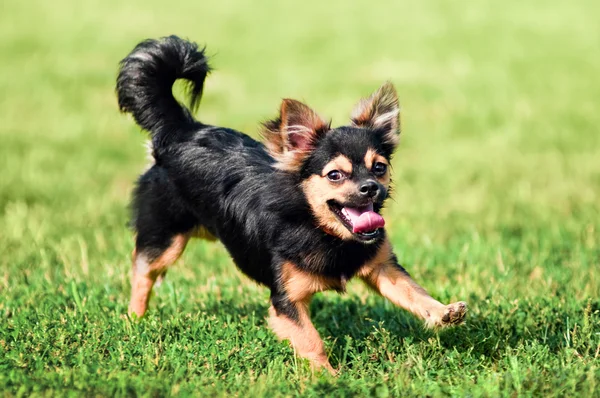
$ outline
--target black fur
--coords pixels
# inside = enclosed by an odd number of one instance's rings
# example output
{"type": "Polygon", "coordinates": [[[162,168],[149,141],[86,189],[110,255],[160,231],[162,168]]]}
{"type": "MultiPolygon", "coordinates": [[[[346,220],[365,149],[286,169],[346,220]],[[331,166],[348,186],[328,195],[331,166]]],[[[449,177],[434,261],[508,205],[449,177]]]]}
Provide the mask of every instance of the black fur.
{"type": "MultiPolygon", "coordinates": [[[[133,201],[133,225],[137,233],[136,248],[155,258],[169,246],[174,236],[202,226],[223,243],[240,269],[247,275],[270,288],[275,308],[293,318],[296,310],[287,301],[279,278],[282,264],[290,261],[307,272],[347,280],[377,252],[384,238],[383,231],[375,243],[368,245],[358,241],[346,241],[318,229],[300,184],[303,180],[321,171],[323,166],[340,152],[361,164],[367,148],[374,147],[389,159],[392,150],[377,132],[354,127],[341,127],[327,133],[307,160],[299,173],[281,171],[274,167],[274,161],[262,144],[239,132],[226,128],[206,125],[194,120],[190,112],[174,99],[171,88],[177,78],[191,81],[191,104],[197,104],[200,98],[205,77],[210,70],[204,52],[193,44],[171,35],[168,39],[143,41],[121,62],[117,85],[120,109],[132,114],[140,126],[149,131],[153,141],[155,164],[139,178],[133,201]],[[322,261],[311,261],[316,253],[322,261]]],[[[353,178],[367,178],[367,169],[358,171],[353,178]]],[[[378,211],[385,197],[376,205],[378,211]]]]}
{"type": "Polygon", "coordinates": [[[166,144],[165,140],[172,142],[182,133],[197,124],[190,112],[179,104],[172,94],[173,83],[178,79],[185,79],[189,85],[190,109],[195,110],[199,104],[202,94],[205,79],[210,70],[203,50],[199,50],[197,45],[174,36],[170,36],[160,40],[147,40],[139,43],[129,55],[121,61],[117,85],[118,100],[121,111],[131,113],[140,126],[151,133],[154,147],[159,148],[166,144]]]}

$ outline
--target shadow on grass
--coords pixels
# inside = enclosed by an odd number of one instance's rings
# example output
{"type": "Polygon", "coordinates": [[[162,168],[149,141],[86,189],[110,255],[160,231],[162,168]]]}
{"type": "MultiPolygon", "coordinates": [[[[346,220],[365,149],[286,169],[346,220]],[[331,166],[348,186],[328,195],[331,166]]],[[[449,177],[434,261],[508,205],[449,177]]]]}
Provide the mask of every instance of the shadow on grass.
{"type": "Polygon", "coordinates": [[[344,335],[358,342],[379,337],[382,329],[394,339],[402,340],[411,345],[439,346],[442,350],[455,350],[460,353],[467,353],[476,358],[499,359],[509,350],[516,350],[533,345],[544,346],[552,354],[571,348],[584,356],[593,354],[600,344],[600,338],[592,331],[600,327],[600,300],[575,301],[570,297],[535,297],[509,302],[499,298],[494,300],[472,297],[468,299],[476,309],[469,312],[465,325],[436,331],[426,329],[421,321],[406,312],[379,298],[369,299],[364,305],[357,297],[329,297],[317,296],[311,307],[315,325],[327,337],[331,336],[335,340],[333,355],[342,358],[345,348],[344,335]]]}
{"type": "MultiPolygon", "coordinates": [[[[378,297],[369,297],[365,303],[355,296],[317,295],[311,305],[312,320],[324,339],[329,341],[333,365],[343,362],[349,349],[356,355],[365,355],[384,346],[395,353],[401,353],[411,346],[416,346],[423,355],[452,351],[489,361],[500,360],[509,350],[519,350],[532,345],[545,346],[548,351],[556,353],[570,347],[577,350],[582,355],[592,354],[600,342],[592,331],[600,325],[598,302],[565,300],[561,297],[543,298],[531,298],[510,302],[499,298],[494,300],[470,297],[475,309],[470,311],[465,325],[435,332],[425,328],[420,320],[378,297]]],[[[241,303],[236,299],[223,299],[219,301],[213,300],[202,304],[200,312],[213,315],[228,322],[243,322],[242,329],[254,328],[257,337],[247,336],[251,339],[262,339],[256,330],[267,330],[266,322],[268,303],[241,303]]],[[[193,319],[204,314],[191,314],[193,319]]],[[[272,344],[274,339],[264,343],[272,344]]]]}

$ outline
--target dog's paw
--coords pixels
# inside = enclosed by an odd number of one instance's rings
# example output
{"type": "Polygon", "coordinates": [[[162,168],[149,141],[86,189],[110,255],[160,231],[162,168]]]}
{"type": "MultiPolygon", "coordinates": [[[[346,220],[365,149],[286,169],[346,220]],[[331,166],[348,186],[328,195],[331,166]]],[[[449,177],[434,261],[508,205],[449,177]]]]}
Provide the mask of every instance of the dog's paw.
{"type": "Polygon", "coordinates": [[[467,304],[464,302],[457,302],[446,306],[446,309],[441,319],[443,326],[456,325],[463,323],[467,312],[467,304]]]}
{"type": "Polygon", "coordinates": [[[467,304],[461,301],[447,305],[438,312],[437,316],[433,316],[427,320],[427,326],[434,328],[440,328],[462,324],[466,316],[467,311],[467,304]]]}
{"type": "Polygon", "coordinates": [[[315,366],[313,364],[313,369],[316,371],[320,371],[328,373],[330,375],[335,377],[339,375],[340,370],[333,368],[328,362],[323,364],[319,364],[315,366]]]}

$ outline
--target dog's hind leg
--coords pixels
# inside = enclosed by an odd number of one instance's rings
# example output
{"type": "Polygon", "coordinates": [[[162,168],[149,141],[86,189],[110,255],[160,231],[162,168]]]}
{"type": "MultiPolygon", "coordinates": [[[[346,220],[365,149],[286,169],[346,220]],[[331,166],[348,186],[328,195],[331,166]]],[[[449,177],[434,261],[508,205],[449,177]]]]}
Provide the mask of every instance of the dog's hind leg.
{"type": "Polygon", "coordinates": [[[160,252],[155,248],[151,249],[145,248],[136,248],[133,253],[132,264],[133,271],[131,297],[128,311],[130,315],[134,314],[141,318],[146,312],[152,289],[157,279],[162,279],[168,267],[174,263],[182,254],[189,239],[189,234],[182,233],[172,237],[169,245],[160,252]]]}
{"type": "Polygon", "coordinates": [[[129,308],[129,315],[135,314],[139,317],[143,316],[146,311],[152,288],[157,280],[161,280],[167,270],[180,256],[198,224],[197,218],[187,210],[176,190],[164,170],[157,166],[154,166],[139,179],[132,206],[133,212],[132,224],[136,231],[136,239],[132,262],[133,273],[131,297],[129,308]]]}

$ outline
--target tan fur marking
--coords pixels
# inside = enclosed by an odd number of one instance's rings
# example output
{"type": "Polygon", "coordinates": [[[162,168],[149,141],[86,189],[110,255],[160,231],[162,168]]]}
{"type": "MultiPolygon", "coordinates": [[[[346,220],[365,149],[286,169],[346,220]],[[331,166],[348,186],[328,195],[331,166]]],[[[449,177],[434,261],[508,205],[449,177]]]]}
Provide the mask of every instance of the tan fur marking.
{"type": "Polygon", "coordinates": [[[370,148],[369,148],[366,153],[364,158],[364,162],[367,169],[367,170],[371,170],[372,167],[374,163],[374,159],[377,154],[377,153],[374,149],[370,148]]]}
{"type": "Polygon", "coordinates": [[[353,168],[352,163],[346,156],[342,155],[338,155],[326,165],[323,169],[322,176],[325,177],[330,171],[337,170],[343,172],[347,176],[351,176],[353,168]]]}
{"type": "Polygon", "coordinates": [[[330,290],[345,290],[345,282],[331,278],[324,277],[320,275],[311,274],[299,269],[293,264],[289,263],[285,263],[282,267],[282,278],[285,290],[291,302],[299,302],[305,300],[310,297],[315,293],[330,290]]]}
{"type": "Polygon", "coordinates": [[[128,312],[131,317],[134,313],[138,317],[142,317],[145,313],[147,309],[151,290],[156,280],[147,276],[135,275],[132,282],[132,292],[128,312]]]}
{"type": "Polygon", "coordinates": [[[376,162],[379,162],[384,164],[389,165],[387,159],[383,156],[377,153],[375,149],[369,148],[366,153],[364,159],[365,165],[368,170],[372,170],[371,169],[376,162]]]}
{"type": "Polygon", "coordinates": [[[378,181],[384,185],[386,189],[389,187],[391,180],[390,176],[389,163],[385,157],[379,154],[373,149],[369,148],[366,153],[364,159],[365,165],[368,170],[371,170],[373,166],[376,162],[379,162],[387,165],[388,167],[385,174],[381,177],[377,177],[378,181]]]}
{"type": "Polygon", "coordinates": [[[392,248],[388,238],[386,238],[381,245],[379,249],[374,257],[357,271],[356,276],[357,276],[363,279],[372,277],[373,274],[378,267],[382,264],[386,264],[392,260],[393,256],[392,248]]]}
{"type": "Polygon", "coordinates": [[[346,240],[353,239],[353,235],[338,219],[330,209],[327,200],[335,200],[341,203],[346,202],[346,199],[350,193],[357,190],[356,184],[347,180],[340,184],[333,184],[324,177],[318,175],[314,175],[306,179],[302,184],[303,190],[320,228],[327,233],[346,240]]]}
{"type": "Polygon", "coordinates": [[[289,340],[297,355],[308,359],[313,367],[322,367],[328,370],[332,375],[336,373],[330,364],[324,349],[324,345],[317,331],[311,322],[308,310],[308,300],[296,304],[299,315],[300,322],[298,323],[283,315],[277,315],[276,311],[272,305],[269,309],[269,325],[280,340],[289,340]]]}
{"type": "Polygon", "coordinates": [[[153,262],[148,261],[145,255],[134,250],[132,254],[133,260],[133,268],[132,289],[130,303],[128,312],[131,315],[135,313],[138,317],[142,317],[146,312],[152,288],[159,277],[166,271],[167,267],[174,263],[180,256],[184,250],[190,237],[190,234],[182,234],[174,237],[170,247],[169,247],[157,258],[153,262]]]}
{"type": "MultiPolygon", "coordinates": [[[[467,306],[463,303],[457,303],[447,306],[432,298],[424,289],[411,279],[409,275],[396,266],[392,255],[391,244],[386,240],[373,260],[366,264],[357,274],[369,286],[395,304],[409,311],[423,319],[429,327],[445,326],[450,323],[446,319],[449,310],[454,311],[456,306],[458,311],[464,311],[460,316],[464,317],[467,306]],[[462,306],[462,310],[457,308],[462,306]]],[[[459,321],[454,323],[462,323],[462,317],[459,321]]]]}

